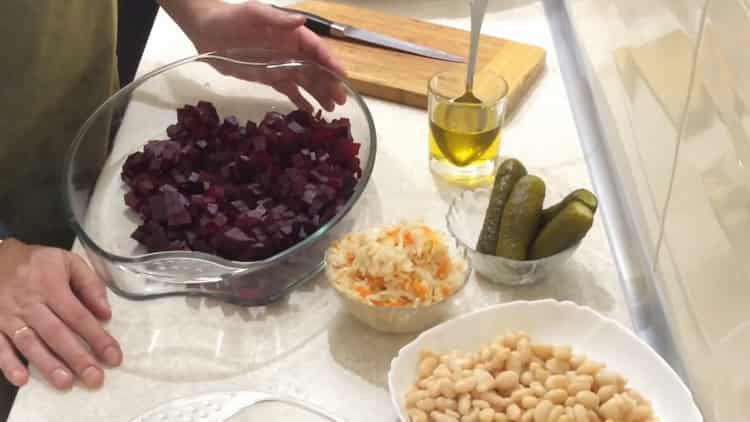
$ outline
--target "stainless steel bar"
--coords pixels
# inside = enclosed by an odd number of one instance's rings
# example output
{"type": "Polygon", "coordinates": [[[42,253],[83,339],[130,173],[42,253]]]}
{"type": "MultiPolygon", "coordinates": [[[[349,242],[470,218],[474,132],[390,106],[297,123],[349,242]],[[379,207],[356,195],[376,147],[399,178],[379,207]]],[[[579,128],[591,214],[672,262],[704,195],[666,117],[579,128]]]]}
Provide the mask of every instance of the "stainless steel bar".
{"type": "Polygon", "coordinates": [[[632,326],[636,334],[654,348],[674,369],[688,383],[684,365],[677,351],[667,317],[664,311],[664,299],[658,291],[658,275],[653,270],[653,259],[638,228],[645,219],[636,196],[629,193],[627,177],[617,168],[616,159],[618,152],[612,137],[618,135],[604,130],[605,114],[597,104],[589,72],[591,67],[580,50],[564,0],[544,0],[545,13],[549,22],[563,78],[582,147],[594,188],[600,200],[600,207],[611,250],[615,259],[631,318],[632,326]]]}

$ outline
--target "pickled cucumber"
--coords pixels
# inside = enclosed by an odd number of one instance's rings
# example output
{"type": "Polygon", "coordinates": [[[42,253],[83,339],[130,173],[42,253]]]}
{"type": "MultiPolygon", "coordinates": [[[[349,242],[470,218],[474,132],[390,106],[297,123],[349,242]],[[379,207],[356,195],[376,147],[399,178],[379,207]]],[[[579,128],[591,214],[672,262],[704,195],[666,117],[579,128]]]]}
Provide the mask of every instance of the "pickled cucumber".
{"type": "Polygon", "coordinates": [[[485,214],[482,228],[476,248],[478,252],[485,254],[494,255],[495,253],[501,220],[504,207],[513,188],[519,179],[528,173],[521,162],[515,159],[508,159],[501,164],[496,175],[488,206],[485,214]]]}
{"type": "Polygon", "coordinates": [[[583,239],[590,229],[593,223],[594,211],[587,205],[584,202],[574,199],[567,204],[557,215],[544,226],[537,237],[532,244],[529,254],[530,259],[538,259],[553,255],[566,249],[583,239]]]}
{"type": "Polygon", "coordinates": [[[513,188],[503,212],[496,250],[497,256],[518,260],[525,260],[530,246],[537,234],[541,219],[541,215],[546,189],[544,181],[538,177],[533,175],[522,176],[513,188]]]}
{"type": "Polygon", "coordinates": [[[542,224],[545,225],[550,221],[570,202],[575,199],[579,201],[591,209],[592,213],[596,213],[598,205],[598,199],[592,192],[586,189],[577,189],[569,194],[561,201],[543,210],[542,215],[542,224]]]}

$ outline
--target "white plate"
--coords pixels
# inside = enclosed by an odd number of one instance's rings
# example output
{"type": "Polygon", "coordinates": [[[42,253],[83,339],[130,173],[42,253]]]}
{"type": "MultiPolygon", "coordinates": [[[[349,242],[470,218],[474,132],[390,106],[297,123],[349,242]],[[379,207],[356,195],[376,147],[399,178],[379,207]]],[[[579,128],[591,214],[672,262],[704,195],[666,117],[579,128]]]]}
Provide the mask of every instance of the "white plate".
{"type": "Polygon", "coordinates": [[[637,390],[653,403],[655,412],[663,422],[699,422],[703,420],[690,392],[680,378],[662,358],[647,345],[619,323],[600,315],[591,309],[571,302],[561,302],[554,300],[531,301],[518,301],[493,306],[464,315],[441,324],[423,333],[410,343],[402,348],[392,362],[388,376],[388,382],[392,401],[402,421],[409,422],[403,403],[404,395],[416,380],[416,370],[420,352],[429,349],[442,354],[453,350],[472,351],[489,342],[497,336],[510,331],[527,331],[535,341],[553,344],[570,344],[575,352],[600,362],[629,379],[628,385],[637,390]]]}

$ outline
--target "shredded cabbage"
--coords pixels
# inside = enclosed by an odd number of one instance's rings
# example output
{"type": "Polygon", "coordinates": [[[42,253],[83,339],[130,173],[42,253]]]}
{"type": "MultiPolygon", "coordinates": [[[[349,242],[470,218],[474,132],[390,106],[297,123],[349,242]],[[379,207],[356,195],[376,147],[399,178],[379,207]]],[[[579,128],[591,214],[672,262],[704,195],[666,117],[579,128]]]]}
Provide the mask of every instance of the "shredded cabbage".
{"type": "Polygon", "coordinates": [[[467,265],[466,261],[459,257],[452,257],[449,249],[441,235],[426,225],[415,222],[405,222],[400,224],[371,229],[362,233],[352,233],[332,245],[328,255],[328,274],[338,288],[354,299],[377,306],[398,307],[417,307],[437,303],[452,295],[464,281],[467,265]]]}

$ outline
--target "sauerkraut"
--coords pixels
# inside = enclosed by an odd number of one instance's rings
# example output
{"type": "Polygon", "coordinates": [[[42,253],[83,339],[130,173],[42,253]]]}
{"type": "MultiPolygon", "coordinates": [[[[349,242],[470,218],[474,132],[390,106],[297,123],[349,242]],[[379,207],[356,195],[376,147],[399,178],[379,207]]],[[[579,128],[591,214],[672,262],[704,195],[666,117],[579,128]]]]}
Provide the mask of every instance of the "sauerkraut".
{"type": "Polygon", "coordinates": [[[452,254],[442,235],[431,228],[418,222],[404,222],[400,224],[371,229],[362,233],[352,233],[332,245],[327,256],[327,268],[328,276],[338,289],[355,299],[375,306],[396,307],[416,307],[429,305],[439,302],[452,295],[464,283],[468,266],[465,260],[452,254]]]}

